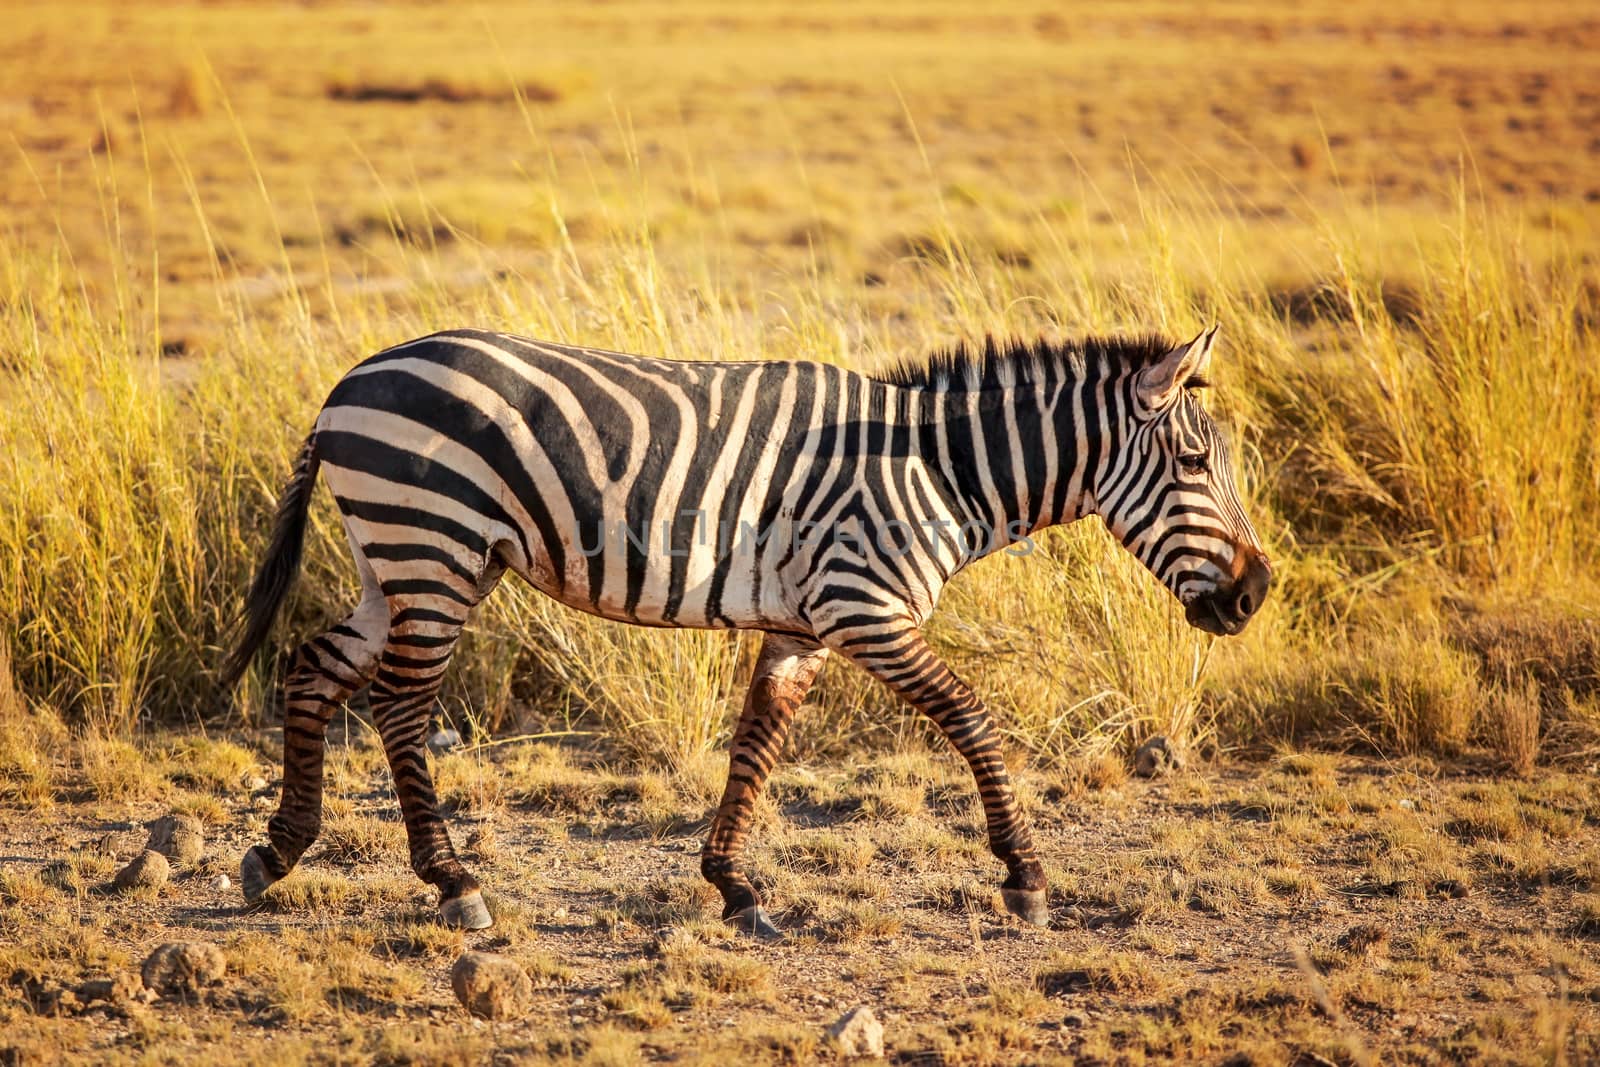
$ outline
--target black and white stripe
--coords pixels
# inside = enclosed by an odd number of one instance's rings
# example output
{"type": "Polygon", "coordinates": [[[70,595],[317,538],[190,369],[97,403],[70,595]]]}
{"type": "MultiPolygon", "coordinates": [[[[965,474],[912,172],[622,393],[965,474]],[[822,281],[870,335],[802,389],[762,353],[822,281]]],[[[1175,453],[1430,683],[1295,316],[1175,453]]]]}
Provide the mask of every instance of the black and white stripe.
{"type": "Polygon", "coordinates": [[[295,569],[312,483],[321,467],[343,517],[364,589],[360,607],[339,625],[300,647],[289,670],[284,798],[266,844],[246,854],[242,884],[251,897],[288,871],[318,833],[323,730],[335,706],[370,682],[374,717],[392,762],[418,874],[440,887],[447,920],[471,926],[488,924],[476,883],[456,859],[438,814],[422,748],[429,708],[467,615],[509,569],[564,604],[607,618],[649,626],[758,629],[768,635],[733,743],[729,782],[703,855],[703,872],[725,895],[726,915],[765,933],[772,929],[738,863],[754,804],[813,676],[830,650],[863,667],[932,718],[971,764],[984,800],[993,851],[1007,864],[1006,901],[1022,917],[1042,921],[1044,880],[984,707],[919,635],[946,582],[967,563],[1044,527],[1094,514],[1185,603],[1190,623],[1217,633],[1237,632],[1262,601],[1269,569],[1234,488],[1225,443],[1191,391],[1203,383],[1216,330],[1180,346],[1144,338],[962,350],[874,377],[814,362],[687,362],[643,358],[477,331],[447,331],[388,349],[352,369],[327,398],[292,479],[225,680],[236,681],[263,639],[295,569]]]}

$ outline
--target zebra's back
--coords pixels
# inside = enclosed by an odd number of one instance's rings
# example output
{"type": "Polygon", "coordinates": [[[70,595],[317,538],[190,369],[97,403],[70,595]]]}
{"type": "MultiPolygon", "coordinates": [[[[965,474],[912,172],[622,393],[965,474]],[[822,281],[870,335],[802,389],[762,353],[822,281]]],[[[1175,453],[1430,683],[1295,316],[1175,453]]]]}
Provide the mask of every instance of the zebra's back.
{"type": "Polygon", "coordinates": [[[568,605],[610,618],[649,625],[796,628],[809,552],[790,535],[798,523],[839,503],[830,489],[854,478],[851,432],[891,388],[839,368],[811,362],[686,362],[546,344],[495,333],[453,330],[391,348],[355,367],[333,390],[317,423],[317,449],[357,546],[382,584],[431,582],[468,601],[497,560],[568,605]]]}

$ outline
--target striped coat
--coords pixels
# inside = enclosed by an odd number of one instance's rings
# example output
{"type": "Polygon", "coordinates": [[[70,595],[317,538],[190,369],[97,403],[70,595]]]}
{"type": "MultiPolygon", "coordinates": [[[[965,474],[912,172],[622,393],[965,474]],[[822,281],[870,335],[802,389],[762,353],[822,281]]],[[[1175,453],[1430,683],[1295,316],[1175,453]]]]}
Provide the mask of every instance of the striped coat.
{"type": "Polygon", "coordinates": [[[1007,904],[1026,920],[1044,921],[1044,879],[981,701],[943,665],[919,635],[947,580],[973,559],[1007,546],[1025,552],[1033,530],[1095,513],[1185,603],[1191,623],[1219,633],[1236,632],[1261,603],[1268,566],[1234,490],[1224,442],[1189,390],[1202,382],[1215,331],[1178,347],[1152,339],[957,352],[877,377],[812,362],[680,362],[562,346],[480,331],[451,331],[393,347],[352,369],[332,391],[304,448],[225,678],[236,680],[263,639],[295,568],[310,487],[321,467],[344,519],[364,591],[352,616],[298,650],[287,683],[285,792],[268,844],[246,854],[241,882],[251,897],[288,871],[318,830],[322,735],[333,707],[370,681],[375,719],[389,749],[419,875],[440,887],[446,919],[469,926],[489,923],[476,884],[450,850],[420,747],[433,697],[466,616],[508,569],[567,606],[638,625],[756,629],[768,635],[733,743],[729,788],[713,822],[701,868],[724,895],[727,917],[763,934],[774,930],[738,863],[755,798],[777,757],[793,713],[830,649],[866,669],[932,718],[972,765],[986,807],[992,848],[1008,868],[1007,904]]]}

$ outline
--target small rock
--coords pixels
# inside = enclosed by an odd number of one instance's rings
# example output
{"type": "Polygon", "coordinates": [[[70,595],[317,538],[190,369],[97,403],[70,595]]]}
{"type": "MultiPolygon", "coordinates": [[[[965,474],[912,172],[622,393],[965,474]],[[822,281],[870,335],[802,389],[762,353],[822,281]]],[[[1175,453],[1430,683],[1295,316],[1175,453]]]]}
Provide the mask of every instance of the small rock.
{"type": "Polygon", "coordinates": [[[266,789],[268,785],[267,779],[258,775],[248,777],[245,784],[247,789],[252,793],[259,792],[266,789]]]}
{"type": "Polygon", "coordinates": [[[525,970],[513,960],[491,953],[470,951],[463,954],[451,968],[452,987],[459,1001],[473,1015],[492,1020],[503,1020],[521,1017],[527,1013],[533,1002],[533,985],[525,970]]]}
{"type": "Polygon", "coordinates": [[[158,888],[166,883],[170,875],[170,866],[165,856],[159,852],[146,849],[115,876],[113,883],[116,889],[124,891],[139,888],[158,888]]]}
{"type": "Polygon", "coordinates": [[[232,884],[228,874],[219,874],[211,883],[214,889],[220,891],[225,891],[229,889],[232,884]]]}
{"type": "Polygon", "coordinates": [[[447,752],[461,746],[462,738],[459,732],[453,729],[446,728],[438,731],[427,740],[427,747],[436,754],[447,752]]]}
{"type": "Polygon", "coordinates": [[[193,866],[202,858],[204,851],[204,828],[198,819],[188,815],[168,815],[154,821],[149,828],[150,832],[145,848],[159,853],[179,866],[193,866]]]}
{"type": "Polygon", "coordinates": [[[1139,746],[1135,753],[1134,762],[1135,773],[1140,777],[1151,778],[1163,775],[1182,766],[1182,761],[1166,738],[1161,736],[1154,736],[1139,746]]]}
{"type": "Polygon", "coordinates": [[[856,1005],[828,1027],[827,1033],[837,1044],[841,1053],[846,1056],[882,1058],[884,1054],[883,1027],[870,1008],[864,1005],[856,1005]]]}
{"type": "Polygon", "coordinates": [[[1061,1023],[1062,1026],[1069,1029],[1080,1029],[1088,1024],[1089,1020],[1085,1015],[1074,1012],[1070,1012],[1063,1016],[1061,1023]]]}
{"type": "Polygon", "coordinates": [[[144,962],[141,973],[144,987],[160,995],[174,995],[189,998],[196,996],[203,988],[220,983],[226,973],[226,960],[220,948],[204,941],[161,944],[144,962]]]}
{"type": "Polygon", "coordinates": [[[144,988],[139,977],[129,972],[122,972],[111,978],[90,980],[80,985],[77,990],[78,998],[86,1003],[101,1001],[109,1002],[113,1004],[124,1004],[141,999],[144,988]]]}
{"type": "Polygon", "coordinates": [[[1408,798],[1402,798],[1399,802],[1399,807],[1404,810],[1411,811],[1416,810],[1416,803],[1408,798]]]}

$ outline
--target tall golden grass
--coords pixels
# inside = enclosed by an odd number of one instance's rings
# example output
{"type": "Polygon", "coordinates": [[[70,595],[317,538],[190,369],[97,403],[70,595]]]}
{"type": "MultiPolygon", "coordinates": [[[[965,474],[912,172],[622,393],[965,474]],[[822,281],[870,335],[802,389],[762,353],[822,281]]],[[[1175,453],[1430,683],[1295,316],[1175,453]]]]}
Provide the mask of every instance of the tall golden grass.
{"type": "MultiPolygon", "coordinates": [[[[902,264],[898,315],[866,312],[849,281],[819,270],[760,286],[715,255],[661,257],[645,221],[620,209],[593,252],[560,243],[537,275],[474,245],[479,262],[447,277],[400,227],[392,256],[406,299],[367,287],[304,289],[287,273],[265,280],[282,298],[248,303],[217,262],[213,355],[179,364],[161,356],[159,270],[122,247],[119,228],[107,222],[113,281],[79,276],[67,251],[0,250],[0,650],[19,701],[116,736],[151,722],[254,721],[268,713],[279,663],[263,662],[232,705],[212,685],[225,633],[258,555],[292,453],[339,373],[371,350],[433,329],[468,324],[684,358],[810,357],[864,366],[982,334],[1225,327],[1215,402],[1238,440],[1246,489],[1280,575],[1272,601],[1245,637],[1220,644],[1184,627],[1175,606],[1093,521],[1044,537],[1032,557],[985,560],[954,585],[931,631],[938,645],[988,699],[1016,744],[1053,761],[1163,733],[1195,745],[1257,744],[1317,731],[1395,751],[1453,750],[1477,737],[1506,736],[1481,720],[1498,702],[1451,630],[1462,603],[1553,602],[1557,612],[1589,616],[1600,533],[1600,373],[1594,269],[1557,237],[1531,250],[1514,223],[1481,205],[1463,181],[1453,219],[1416,222],[1404,301],[1366,241],[1376,224],[1352,204],[1343,216],[1308,219],[1307,298],[1287,304],[1255,254],[1260,227],[1222,212],[1177,215],[1154,192],[1115,248],[1072,213],[1040,217],[1015,238],[1038,252],[1031,267],[934,209],[940,225],[902,264]]],[[[446,711],[491,733],[516,723],[603,733],[630,756],[690,764],[724,741],[753,644],[724,634],[635,631],[566,611],[509,582],[480,612],[444,697],[446,711]]],[[[865,680],[831,668],[808,707],[796,745],[817,752],[919,728],[865,680]]],[[[318,498],[303,577],[277,643],[280,653],[341,614],[355,592],[342,535],[327,500],[318,498]]],[[[1596,709],[1582,699],[1565,705],[1592,727],[1596,709]]]]}

